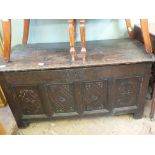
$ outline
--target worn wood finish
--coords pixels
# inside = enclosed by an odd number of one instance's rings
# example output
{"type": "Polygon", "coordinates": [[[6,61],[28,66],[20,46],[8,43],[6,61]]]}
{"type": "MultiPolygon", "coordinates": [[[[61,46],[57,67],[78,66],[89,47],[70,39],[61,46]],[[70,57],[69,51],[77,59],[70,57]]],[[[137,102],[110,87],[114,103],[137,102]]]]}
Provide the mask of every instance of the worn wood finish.
{"type": "Polygon", "coordinates": [[[3,56],[5,61],[8,62],[10,61],[11,47],[11,20],[7,19],[8,20],[2,20],[3,35],[4,37],[4,47],[3,56]]]}
{"type": "MultiPolygon", "coordinates": [[[[6,68],[0,68],[0,81],[8,102],[19,126],[26,126],[29,121],[41,119],[49,119],[91,115],[115,115],[133,113],[135,118],[142,118],[143,113],[148,82],[149,80],[152,60],[150,55],[146,53],[142,44],[137,41],[126,39],[122,39],[118,40],[96,41],[87,42],[87,49],[90,50],[88,59],[84,64],[80,58],[74,63],[70,62],[70,57],[66,54],[70,48],[67,43],[47,44],[38,44],[26,46],[27,47],[19,46],[13,48],[12,61],[11,65],[7,64],[6,68]],[[41,67],[39,63],[44,63],[41,67]]],[[[77,43],[76,49],[80,49],[80,43],[77,43]]]]}
{"type": "Polygon", "coordinates": [[[84,63],[86,59],[86,47],[85,34],[85,21],[86,20],[82,19],[80,21],[80,29],[81,43],[82,48],[81,51],[81,56],[84,63]]]}
{"type": "Polygon", "coordinates": [[[28,19],[24,19],[24,24],[23,37],[23,42],[22,40],[23,44],[23,45],[27,45],[28,38],[29,32],[29,26],[30,20],[28,19]]]}
{"type": "MultiPolygon", "coordinates": [[[[153,120],[154,120],[155,112],[155,90],[154,92],[155,88],[155,65],[153,61],[152,66],[152,71],[151,73],[152,75],[150,79],[150,86],[152,89],[151,96],[152,94],[152,102],[150,115],[150,119],[153,120]]],[[[155,31],[154,27],[155,29],[155,24],[149,24],[149,33],[152,46],[153,50],[153,54],[154,54],[155,48],[155,31]]],[[[143,44],[144,42],[144,40],[143,39],[141,27],[139,25],[135,25],[134,28],[134,35],[135,39],[136,39],[142,42],[143,44]]]]}
{"type": "MultiPolygon", "coordinates": [[[[12,62],[5,65],[8,67],[0,68],[1,73],[2,72],[9,71],[33,70],[48,69],[71,68],[70,67],[74,68],[79,67],[86,67],[108,65],[130,64],[137,63],[147,62],[151,60],[151,56],[146,53],[143,44],[135,40],[127,39],[112,39],[114,40],[96,41],[87,41],[87,48],[89,51],[87,61],[83,65],[81,58],[78,58],[75,63],[72,63],[68,54],[69,48],[68,42],[64,43],[59,43],[29,44],[25,47],[21,45],[19,45],[15,47],[13,47],[12,51],[12,62]],[[40,65],[39,63],[43,63],[45,65],[40,65]],[[139,52],[140,49],[143,52],[139,52]],[[31,62],[32,63],[27,63],[27,62],[31,62]],[[121,51],[125,51],[124,53],[121,51]]],[[[81,47],[80,48],[80,43],[79,41],[76,45],[76,49],[80,51],[81,47]]],[[[0,65],[4,65],[4,63],[3,63],[0,58],[0,65]]]]}
{"type": "Polygon", "coordinates": [[[144,42],[145,48],[148,53],[152,53],[153,51],[151,42],[149,34],[148,24],[148,20],[146,19],[142,19],[140,20],[142,32],[144,42]]]}
{"type": "Polygon", "coordinates": [[[70,19],[69,21],[68,19],[69,27],[69,32],[70,46],[70,50],[71,58],[74,63],[76,55],[75,46],[75,32],[76,34],[75,29],[75,20],[74,19],[70,19]]]}
{"type": "Polygon", "coordinates": [[[125,19],[126,24],[128,32],[130,38],[133,39],[134,35],[132,27],[131,20],[129,19],[125,19]]]}

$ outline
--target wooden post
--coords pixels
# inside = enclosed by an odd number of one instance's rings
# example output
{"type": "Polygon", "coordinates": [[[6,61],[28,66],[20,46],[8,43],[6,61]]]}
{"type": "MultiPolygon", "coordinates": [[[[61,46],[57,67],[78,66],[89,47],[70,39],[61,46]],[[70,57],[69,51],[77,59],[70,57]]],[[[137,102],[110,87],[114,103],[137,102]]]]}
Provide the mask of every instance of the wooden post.
{"type": "Polygon", "coordinates": [[[70,52],[72,61],[73,61],[74,63],[76,54],[75,47],[75,23],[74,19],[70,19],[69,21],[68,19],[69,27],[69,32],[70,46],[70,52]]]}
{"type": "Polygon", "coordinates": [[[85,36],[85,20],[81,19],[80,22],[80,29],[81,43],[82,48],[81,51],[81,55],[84,63],[86,59],[86,49],[85,36]]]}
{"type": "Polygon", "coordinates": [[[133,39],[134,35],[131,23],[131,20],[129,19],[125,19],[126,24],[128,32],[130,38],[133,39]]]}
{"type": "Polygon", "coordinates": [[[11,20],[7,19],[6,20],[2,20],[2,24],[4,39],[4,47],[3,56],[5,61],[8,62],[10,61],[11,45],[11,20]]]}
{"type": "Polygon", "coordinates": [[[76,43],[76,19],[73,19],[74,32],[74,37],[76,43]]]}
{"type": "Polygon", "coordinates": [[[6,133],[6,131],[0,121],[0,135],[5,135],[6,133]]]}
{"type": "Polygon", "coordinates": [[[2,55],[3,51],[3,40],[1,34],[0,36],[0,57],[2,55]]]}
{"type": "Polygon", "coordinates": [[[148,53],[152,53],[153,51],[150,38],[148,26],[148,20],[146,19],[142,19],[140,20],[142,32],[144,42],[145,48],[148,53]]]}
{"type": "Polygon", "coordinates": [[[5,106],[7,104],[5,96],[2,90],[1,85],[0,88],[0,108],[5,106]]]}
{"type": "Polygon", "coordinates": [[[28,19],[24,19],[24,25],[23,38],[23,42],[22,40],[23,44],[23,45],[27,45],[28,38],[29,32],[29,24],[30,20],[28,19]]]}

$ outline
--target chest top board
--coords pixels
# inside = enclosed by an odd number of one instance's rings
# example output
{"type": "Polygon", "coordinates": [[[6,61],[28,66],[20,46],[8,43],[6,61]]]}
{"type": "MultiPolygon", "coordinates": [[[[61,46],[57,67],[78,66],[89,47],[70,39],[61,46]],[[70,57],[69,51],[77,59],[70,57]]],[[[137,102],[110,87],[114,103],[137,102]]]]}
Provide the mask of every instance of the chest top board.
{"type": "MultiPolygon", "coordinates": [[[[18,45],[13,48],[12,50],[11,61],[10,63],[5,63],[1,58],[0,63],[0,72],[13,71],[39,70],[46,69],[72,68],[81,67],[97,66],[104,65],[109,65],[130,64],[135,63],[148,62],[152,61],[152,56],[154,55],[147,54],[144,48],[143,44],[138,41],[129,39],[113,39],[115,40],[93,41],[88,41],[87,43],[88,55],[87,60],[84,64],[80,58],[80,53],[77,57],[77,61],[73,63],[70,59],[70,56],[68,55],[69,47],[68,43],[55,43],[33,44],[28,44],[26,47],[22,45],[18,45]]],[[[80,43],[77,43],[76,47],[78,52],[79,50],[80,52],[80,43]]]]}

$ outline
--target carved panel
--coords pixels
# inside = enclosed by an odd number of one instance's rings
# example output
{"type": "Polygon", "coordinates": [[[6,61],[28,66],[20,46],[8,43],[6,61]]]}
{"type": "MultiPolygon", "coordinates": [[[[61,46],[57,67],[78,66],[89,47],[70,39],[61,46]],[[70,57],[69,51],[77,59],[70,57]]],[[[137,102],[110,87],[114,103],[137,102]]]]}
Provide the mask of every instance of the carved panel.
{"type": "Polygon", "coordinates": [[[75,106],[74,91],[73,86],[70,82],[70,84],[51,84],[47,85],[48,89],[48,93],[50,98],[53,105],[51,106],[54,108],[54,112],[57,113],[61,113],[74,112],[75,110],[75,106]]]}
{"type": "Polygon", "coordinates": [[[43,111],[43,109],[40,96],[39,93],[39,89],[38,91],[37,87],[29,86],[15,86],[17,87],[13,87],[12,90],[15,95],[16,99],[22,110],[23,114],[28,115],[41,114],[45,113],[43,111]]]}
{"type": "Polygon", "coordinates": [[[107,97],[108,89],[107,80],[103,80],[105,81],[99,81],[87,82],[83,82],[83,105],[84,111],[101,110],[106,108],[107,101],[107,97]]]}
{"type": "Polygon", "coordinates": [[[137,97],[139,93],[140,89],[141,78],[139,77],[132,77],[130,78],[116,79],[115,93],[116,93],[115,99],[116,105],[117,107],[130,106],[136,105],[137,101],[137,97]]]}

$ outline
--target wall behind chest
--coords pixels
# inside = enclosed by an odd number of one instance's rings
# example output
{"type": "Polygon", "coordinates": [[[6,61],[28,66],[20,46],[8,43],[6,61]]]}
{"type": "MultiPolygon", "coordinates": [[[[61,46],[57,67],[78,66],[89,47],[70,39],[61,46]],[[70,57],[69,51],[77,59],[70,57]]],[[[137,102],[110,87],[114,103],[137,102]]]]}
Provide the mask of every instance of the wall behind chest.
{"type": "MultiPolygon", "coordinates": [[[[67,42],[69,41],[68,32],[68,24],[67,19],[61,19],[63,20],[57,19],[52,19],[54,20],[46,19],[42,19],[44,20],[38,19],[34,19],[36,20],[31,19],[30,26],[28,43],[32,43],[57,42],[67,42]]],[[[97,40],[112,39],[123,38],[127,38],[128,36],[126,29],[125,21],[124,19],[120,20],[114,19],[109,19],[101,20],[97,19],[94,19],[90,20],[86,20],[86,40],[97,40]]],[[[12,22],[12,46],[23,43],[22,42],[23,26],[23,20],[21,19],[15,20],[17,19],[13,19],[12,22]]],[[[79,41],[80,39],[79,24],[79,20],[77,21],[76,40],[79,41]]],[[[0,25],[0,31],[3,36],[1,24],[0,25]]]]}

